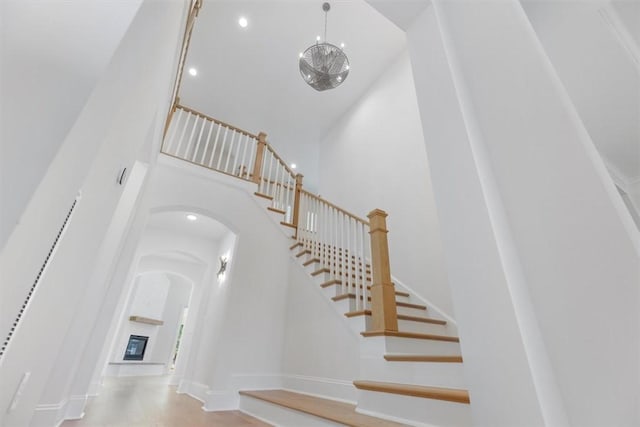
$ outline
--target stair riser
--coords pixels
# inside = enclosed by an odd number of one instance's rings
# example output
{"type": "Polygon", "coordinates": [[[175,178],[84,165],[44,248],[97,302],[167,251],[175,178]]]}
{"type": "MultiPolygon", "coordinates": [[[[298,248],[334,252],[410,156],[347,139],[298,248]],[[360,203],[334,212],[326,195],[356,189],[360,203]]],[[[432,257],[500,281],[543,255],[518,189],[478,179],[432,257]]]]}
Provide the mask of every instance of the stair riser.
{"type": "Polygon", "coordinates": [[[430,314],[428,309],[422,309],[406,307],[397,306],[397,313],[400,314],[412,316],[425,317],[430,317],[430,314]]]}
{"type": "Polygon", "coordinates": [[[410,362],[389,362],[380,358],[363,358],[361,361],[361,372],[360,377],[372,381],[388,382],[405,384],[426,385],[438,387],[466,389],[467,387],[464,378],[463,363],[410,362]]]}
{"type": "Polygon", "coordinates": [[[449,335],[446,326],[437,324],[428,323],[413,321],[404,320],[398,319],[398,327],[399,331],[406,332],[413,332],[429,334],[444,335],[449,335]]]}
{"type": "Polygon", "coordinates": [[[443,427],[468,427],[472,425],[470,405],[433,399],[423,398],[370,391],[358,390],[358,407],[357,411],[371,415],[383,414],[407,421],[414,425],[429,425],[443,427]]]}
{"type": "Polygon", "coordinates": [[[240,411],[244,412],[248,414],[271,424],[281,427],[298,427],[302,426],[309,427],[340,427],[342,424],[335,423],[315,416],[296,411],[258,399],[243,395],[240,399],[240,411]]]}
{"type": "Polygon", "coordinates": [[[454,342],[420,339],[393,337],[384,337],[384,342],[385,354],[414,354],[437,355],[443,355],[447,356],[452,355],[460,355],[461,353],[459,343],[454,342]]]}

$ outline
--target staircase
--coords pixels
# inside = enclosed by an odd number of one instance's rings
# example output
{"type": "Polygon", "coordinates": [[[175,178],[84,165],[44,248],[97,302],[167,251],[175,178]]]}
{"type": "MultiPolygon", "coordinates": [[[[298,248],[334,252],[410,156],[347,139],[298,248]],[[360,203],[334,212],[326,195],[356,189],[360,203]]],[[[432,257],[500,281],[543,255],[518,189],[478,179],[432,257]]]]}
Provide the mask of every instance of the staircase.
{"type": "Polygon", "coordinates": [[[471,426],[469,394],[466,390],[459,342],[455,329],[445,318],[425,305],[410,291],[394,284],[389,268],[385,213],[376,209],[370,213],[367,221],[303,189],[302,175],[295,174],[266,141],[266,134],[254,135],[182,106],[176,106],[177,116],[170,122],[162,153],[257,184],[255,196],[273,219],[292,238],[291,255],[306,271],[313,282],[332,303],[338,316],[344,316],[345,324],[360,338],[360,376],[352,382],[357,391],[357,406],[340,401],[283,390],[241,391],[240,409],[267,422],[285,426],[346,425],[387,426],[406,424],[419,426],[471,426]]]}

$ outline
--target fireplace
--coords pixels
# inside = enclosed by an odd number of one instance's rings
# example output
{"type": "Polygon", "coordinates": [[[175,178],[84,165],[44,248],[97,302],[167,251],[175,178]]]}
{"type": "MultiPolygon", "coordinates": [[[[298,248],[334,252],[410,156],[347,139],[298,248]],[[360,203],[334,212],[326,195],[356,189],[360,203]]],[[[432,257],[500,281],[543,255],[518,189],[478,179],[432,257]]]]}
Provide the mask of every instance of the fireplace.
{"type": "Polygon", "coordinates": [[[123,359],[125,360],[142,361],[144,357],[145,352],[147,343],[149,337],[145,336],[134,335],[130,335],[123,359]]]}

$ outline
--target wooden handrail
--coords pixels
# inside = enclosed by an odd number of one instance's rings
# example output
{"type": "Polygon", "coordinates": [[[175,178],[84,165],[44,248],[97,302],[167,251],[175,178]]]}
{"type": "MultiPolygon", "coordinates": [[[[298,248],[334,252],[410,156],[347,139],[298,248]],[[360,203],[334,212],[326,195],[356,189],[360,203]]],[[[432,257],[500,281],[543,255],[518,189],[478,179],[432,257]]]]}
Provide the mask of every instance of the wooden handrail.
{"type": "Polygon", "coordinates": [[[296,176],[296,172],[293,171],[288,165],[277,153],[269,143],[267,143],[267,147],[271,152],[276,159],[281,163],[290,175],[294,177],[296,176]]]}
{"type": "Polygon", "coordinates": [[[189,112],[193,114],[223,126],[232,130],[255,139],[259,138],[254,134],[214,118],[204,114],[198,111],[183,105],[178,104],[176,107],[182,109],[187,112],[189,112]]]}
{"type": "Polygon", "coordinates": [[[369,225],[369,221],[363,219],[330,202],[326,200],[321,197],[302,189],[301,192],[310,197],[318,200],[324,203],[350,217],[364,224],[369,225]]]}
{"type": "Polygon", "coordinates": [[[190,45],[190,43],[196,17],[197,17],[202,6],[202,0],[191,0],[190,9],[188,14],[182,41],[181,50],[178,60],[178,68],[176,72],[176,78],[174,82],[174,86],[172,92],[170,108],[165,123],[164,134],[165,136],[168,129],[177,105],[179,101],[179,93],[182,81],[182,78],[187,55],[190,45]]]}

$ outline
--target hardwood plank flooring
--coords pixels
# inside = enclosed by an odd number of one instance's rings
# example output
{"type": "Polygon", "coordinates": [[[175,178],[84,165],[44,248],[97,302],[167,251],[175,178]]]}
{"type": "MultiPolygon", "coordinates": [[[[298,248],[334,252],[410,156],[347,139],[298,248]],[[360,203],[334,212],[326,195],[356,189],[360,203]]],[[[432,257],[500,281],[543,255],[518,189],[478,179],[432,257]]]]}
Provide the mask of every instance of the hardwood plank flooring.
{"type": "Polygon", "coordinates": [[[325,399],[283,390],[263,390],[259,391],[241,391],[240,394],[269,402],[291,409],[306,413],[338,423],[354,427],[403,427],[405,425],[361,414],[355,411],[355,405],[333,400],[325,399]]]}
{"type": "Polygon", "coordinates": [[[65,427],[210,427],[264,427],[270,425],[238,411],[205,412],[201,408],[201,402],[185,394],[176,394],[176,387],[167,385],[167,377],[122,377],[106,379],[99,396],[90,399],[87,405],[84,418],[80,420],[66,421],[60,426],[65,427]]]}

